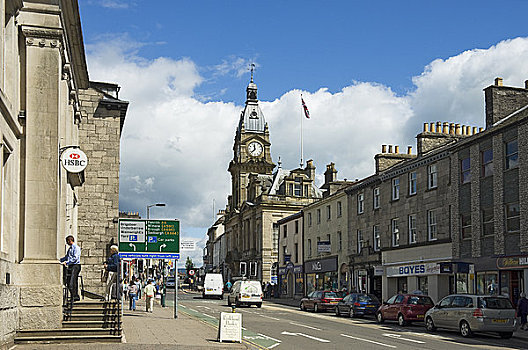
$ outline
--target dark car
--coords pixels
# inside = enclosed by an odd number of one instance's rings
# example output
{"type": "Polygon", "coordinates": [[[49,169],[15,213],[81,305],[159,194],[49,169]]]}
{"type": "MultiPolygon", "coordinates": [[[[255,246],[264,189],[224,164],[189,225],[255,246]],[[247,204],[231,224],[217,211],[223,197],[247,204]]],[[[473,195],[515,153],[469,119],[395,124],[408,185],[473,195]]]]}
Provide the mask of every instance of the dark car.
{"type": "Polygon", "coordinates": [[[377,322],[381,323],[385,320],[397,320],[400,326],[404,326],[408,323],[415,321],[424,321],[425,313],[434,306],[433,300],[429,296],[413,294],[398,294],[391,297],[388,301],[383,303],[379,308],[376,314],[377,322]]]}
{"type": "Polygon", "coordinates": [[[335,310],[336,316],[346,315],[350,317],[362,316],[369,315],[375,315],[381,303],[377,297],[373,294],[357,293],[353,293],[348,295],[341,301],[337,304],[335,310]]]}
{"type": "Polygon", "coordinates": [[[300,309],[304,311],[308,309],[312,309],[315,312],[330,310],[334,310],[335,307],[342,298],[336,292],[332,291],[313,291],[307,296],[301,299],[300,309]]]}

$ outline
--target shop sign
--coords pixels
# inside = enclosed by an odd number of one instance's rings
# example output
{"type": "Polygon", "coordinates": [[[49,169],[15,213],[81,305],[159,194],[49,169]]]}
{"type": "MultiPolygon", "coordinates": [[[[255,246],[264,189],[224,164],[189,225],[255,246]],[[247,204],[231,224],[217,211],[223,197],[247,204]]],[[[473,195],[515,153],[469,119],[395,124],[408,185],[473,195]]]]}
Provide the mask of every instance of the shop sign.
{"type": "Polygon", "coordinates": [[[301,265],[297,265],[299,266],[294,266],[293,271],[295,273],[302,273],[303,271],[303,266],[301,265]]]}
{"type": "Polygon", "coordinates": [[[331,251],[331,242],[329,241],[321,241],[317,242],[317,249],[318,253],[330,253],[331,251]]]}
{"type": "Polygon", "coordinates": [[[387,277],[406,276],[423,275],[440,274],[440,268],[439,264],[435,263],[419,263],[417,264],[406,265],[400,266],[396,266],[386,267],[386,273],[387,277]]]}
{"type": "Polygon", "coordinates": [[[333,257],[333,258],[324,259],[306,262],[305,263],[304,265],[305,273],[313,273],[322,272],[337,271],[337,257],[333,257]]]}
{"type": "Polygon", "coordinates": [[[445,273],[449,274],[453,273],[453,266],[451,262],[442,262],[444,263],[440,263],[440,273],[445,273]]]}
{"type": "Polygon", "coordinates": [[[361,276],[367,276],[367,271],[365,270],[358,270],[358,275],[361,276]]]}
{"type": "Polygon", "coordinates": [[[78,148],[68,148],[62,152],[61,157],[61,163],[64,169],[71,173],[79,173],[83,171],[87,167],[88,161],[86,154],[78,148]]]}
{"type": "Polygon", "coordinates": [[[497,267],[500,269],[509,269],[524,268],[528,267],[528,256],[511,256],[509,257],[503,257],[497,258],[497,267]]]}
{"type": "Polygon", "coordinates": [[[383,266],[374,266],[374,276],[383,276],[384,272],[383,266]]]}

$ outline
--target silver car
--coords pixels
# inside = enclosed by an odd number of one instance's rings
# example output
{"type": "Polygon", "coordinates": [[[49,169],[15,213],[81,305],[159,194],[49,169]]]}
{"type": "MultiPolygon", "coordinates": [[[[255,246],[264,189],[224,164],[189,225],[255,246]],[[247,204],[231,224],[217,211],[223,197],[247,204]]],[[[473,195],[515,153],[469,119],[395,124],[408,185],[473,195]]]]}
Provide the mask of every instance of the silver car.
{"type": "Polygon", "coordinates": [[[516,328],[515,308],[507,297],[497,296],[472,295],[464,294],[456,294],[447,296],[425,314],[425,326],[428,331],[433,331],[437,328],[454,329],[459,331],[463,337],[469,337],[475,332],[495,332],[499,334],[501,338],[511,338],[516,328]]]}

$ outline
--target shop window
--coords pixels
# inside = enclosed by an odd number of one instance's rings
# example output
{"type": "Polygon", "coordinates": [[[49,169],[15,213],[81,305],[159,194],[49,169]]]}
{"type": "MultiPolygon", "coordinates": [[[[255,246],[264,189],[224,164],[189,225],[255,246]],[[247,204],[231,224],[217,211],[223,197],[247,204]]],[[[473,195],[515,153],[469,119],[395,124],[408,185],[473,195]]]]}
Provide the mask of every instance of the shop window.
{"type": "Polygon", "coordinates": [[[463,239],[471,238],[472,228],[471,219],[471,215],[469,214],[461,214],[460,218],[461,226],[461,234],[463,239]]]}
{"type": "Polygon", "coordinates": [[[338,201],[337,204],[337,217],[341,217],[342,215],[342,205],[341,201],[338,201]]]}
{"type": "Polygon", "coordinates": [[[391,224],[392,238],[393,247],[395,247],[399,246],[400,242],[399,223],[397,218],[391,220],[391,224]]]}
{"type": "Polygon", "coordinates": [[[320,224],[321,222],[321,210],[319,209],[318,208],[316,212],[317,218],[317,224],[320,224]]]}
{"type": "Polygon", "coordinates": [[[437,226],[436,211],[434,210],[430,210],[427,212],[428,226],[428,238],[430,241],[438,239],[437,238],[437,226]]]}
{"type": "Polygon", "coordinates": [[[419,276],[418,279],[418,289],[423,292],[424,295],[428,295],[428,276],[419,276]]]}
{"type": "Polygon", "coordinates": [[[311,227],[312,225],[312,213],[308,213],[308,226],[311,227]]]}
{"type": "MultiPolygon", "coordinates": [[[[404,294],[408,292],[407,287],[407,277],[398,277],[397,279],[398,293],[404,294]]],[[[402,295],[398,295],[395,300],[394,303],[399,303],[403,302],[404,298],[404,296],[402,295]]]]}
{"type": "Polygon", "coordinates": [[[498,294],[498,272],[479,272],[476,277],[477,281],[477,294],[482,295],[491,294],[489,295],[498,294]]]}
{"type": "Polygon", "coordinates": [[[482,231],[484,236],[493,235],[494,231],[494,213],[493,208],[482,209],[482,231]]]}
{"type": "Polygon", "coordinates": [[[357,195],[357,210],[358,214],[362,214],[364,211],[364,195],[365,194],[361,193],[357,195]]]}
{"type": "Polygon", "coordinates": [[[416,216],[414,213],[413,215],[409,215],[408,219],[409,239],[409,244],[417,243],[416,242],[416,216]]]}
{"type": "Polygon", "coordinates": [[[360,254],[361,254],[363,243],[363,234],[362,230],[357,230],[357,253],[360,254]]]}
{"type": "Polygon", "coordinates": [[[428,166],[428,189],[432,189],[437,187],[437,168],[436,164],[432,164],[428,166]]]}
{"type": "Polygon", "coordinates": [[[510,204],[506,204],[506,228],[507,232],[511,233],[512,232],[519,232],[520,228],[520,210],[519,203],[512,203],[510,204]]]}
{"type": "Polygon", "coordinates": [[[398,200],[400,195],[400,182],[399,178],[396,178],[392,180],[392,200],[398,200]]]}
{"type": "Polygon", "coordinates": [[[417,173],[415,172],[410,172],[409,175],[409,195],[413,195],[417,193],[417,173]]]}
{"type": "Polygon", "coordinates": [[[331,218],[331,206],[329,205],[326,206],[327,220],[330,220],[331,218]]]}
{"type": "Polygon", "coordinates": [[[461,177],[460,177],[462,185],[463,184],[472,182],[471,181],[471,174],[470,170],[471,166],[470,158],[465,158],[460,161],[461,177]]]}
{"type": "Polygon", "coordinates": [[[505,158],[505,168],[508,169],[514,168],[518,166],[518,144],[517,140],[513,140],[515,141],[508,142],[506,143],[505,158]]]}
{"type": "MultiPolygon", "coordinates": [[[[457,273],[456,276],[456,293],[468,293],[468,274],[462,273],[457,273]]],[[[454,303],[456,300],[455,298],[454,303]]]]}
{"type": "Polygon", "coordinates": [[[380,207],[380,191],[379,187],[377,187],[373,189],[373,208],[375,209],[379,209],[380,207]]]}
{"type": "Polygon", "coordinates": [[[381,238],[380,234],[379,225],[375,225],[374,227],[373,225],[373,236],[374,248],[373,246],[374,251],[379,251],[381,247],[381,238]]]}
{"type": "Polygon", "coordinates": [[[493,164],[493,151],[492,149],[488,149],[481,152],[481,176],[483,177],[492,176],[494,171],[493,164]]]}

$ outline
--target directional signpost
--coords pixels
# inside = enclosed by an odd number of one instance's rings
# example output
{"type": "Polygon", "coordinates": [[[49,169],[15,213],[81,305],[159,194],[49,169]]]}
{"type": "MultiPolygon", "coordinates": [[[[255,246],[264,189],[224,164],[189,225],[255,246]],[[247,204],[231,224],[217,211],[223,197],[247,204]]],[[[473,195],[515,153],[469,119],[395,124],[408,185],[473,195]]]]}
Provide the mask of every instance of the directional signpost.
{"type": "MultiPolygon", "coordinates": [[[[118,230],[120,258],[128,259],[175,259],[174,266],[180,257],[180,222],[177,220],[153,220],[131,219],[119,219],[119,232],[118,230]]],[[[177,318],[177,295],[178,287],[176,283],[174,296],[175,300],[174,306],[175,310],[174,317],[177,318]]],[[[178,278],[176,273],[175,280],[177,284],[178,278]]]]}

